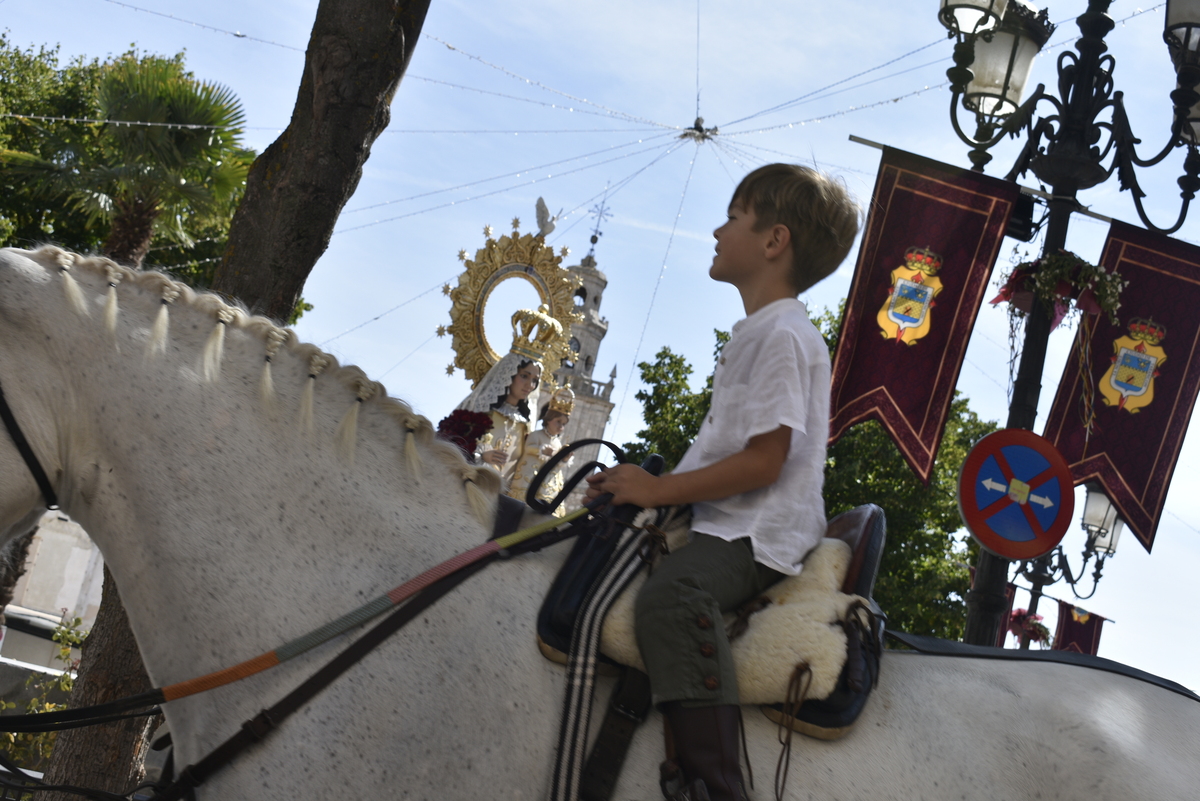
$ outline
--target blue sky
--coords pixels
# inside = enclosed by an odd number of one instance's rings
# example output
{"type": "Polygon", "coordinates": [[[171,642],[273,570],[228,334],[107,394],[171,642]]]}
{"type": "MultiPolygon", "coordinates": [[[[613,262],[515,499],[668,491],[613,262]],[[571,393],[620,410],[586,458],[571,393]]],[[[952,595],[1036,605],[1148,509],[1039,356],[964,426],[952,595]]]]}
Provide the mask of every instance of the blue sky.
{"type": "MultiPolygon", "coordinates": [[[[300,335],[365,370],[436,421],[470,390],[461,373],[447,377],[451,339],[432,336],[448,320],[449,302],[437,289],[459,273],[458,250],[479,248],[485,223],[506,232],[514,215],[531,231],[537,196],[565,214],[549,243],[571,248],[570,264],[588,251],[592,208],[609,185],[611,213],[594,255],[610,281],[601,310],[611,325],[595,368],[598,378],[618,369],[610,438],[627,442],[641,426],[634,367],[665,345],[689,358],[701,379],[710,369],[714,327],[727,330],[742,314],[735,290],[707,279],[713,239],[737,179],[763,162],[792,159],[840,174],[864,203],[869,200],[880,153],[848,139],[854,135],[967,167],[967,149],[951,132],[946,76],[952,45],[936,20],[937,2],[846,0],[837,4],[663,0],[657,3],[434,0],[410,68],[393,102],[391,127],[377,141],[363,176],[303,294],[316,308],[297,326],[300,335]],[[698,115],[718,129],[717,140],[698,145],[677,137],[698,115]]],[[[168,55],[183,50],[196,76],[228,85],[246,105],[249,145],[261,151],[289,120],[316,3],[295,1],[182,3],[165,0],[0,0],[0,15],[14,45],[61,44],[62,57],[103,57],[131,47],[168,55]]],[[[1152,556],[1128,535],[1087,608],[1117,621],[1105,629],[1100,653],[1200,689],[1200,670],[1178,641],[1193,625],[1188,587],[1200,558],[1200,496],[1195,492],[1200,440],[1185,444],[1152,556]]],[[[1120,21],[1108,40],[1135,131],[1155,153],[1167,136],[1174,76],[1162,37],[1163,7],[1117,1],[1110,14],[1120,21]]],[[[1003,421],[1007,406],[1008,325],[1005,311],[984,307],[958,384],[981,417],[1003,421]]],[[[1142,176],[1152,216],[1161,223],[1176,215],[1179,154],[1142,176]]],[[[1049,9],[1059,27],[1030,81],[1053,84],[1053,61],[1078,34],[1071,17],[1085,10],[1084,0],[1071,0],[1049,9]]],[[[1081,194],[1081,202],[1102,214],[1136,222],[1132,201],[1113,181],[1081,194]]],[[[1086,258],[1098,259],[1107,225],[1076,214],[1067,246],[1086,258]]],[[[1073,334],[1061,329],[1051,337],[1038,430],[1043,422],[1073,334]]],[[[835,306],[848,290],[856,251],[839,272],[804,296],[813,311],[835,306]]],[[[992,174],[1006,173],[1019,144],[1009,141],[996,148],[992,174]]],[[[1063,542],[1077,567],[1084,536],[1076,526],[1063,542]]],[[[1178,236],[1200,241],[1200,220],[1192,219],[1178,236]]],[[[1013,242],[1007,241],[996,274],[1008,261],[1013,242]]],[[[1058,584],[1047,591],[1068,598],[1070,589],[1058,584]]],[[[1053,629],[1053,603],[1042,606],[1053,629]]]]}

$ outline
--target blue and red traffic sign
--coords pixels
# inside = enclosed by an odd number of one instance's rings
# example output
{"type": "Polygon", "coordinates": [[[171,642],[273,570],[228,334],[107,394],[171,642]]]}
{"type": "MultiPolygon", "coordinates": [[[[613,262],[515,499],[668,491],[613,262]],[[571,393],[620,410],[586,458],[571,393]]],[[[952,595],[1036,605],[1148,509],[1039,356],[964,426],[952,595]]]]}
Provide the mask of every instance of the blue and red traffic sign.
{"type": "Polygon", "coordinates": [[[980,544],[995,555],[1012,560],[1033,559],[1048,553],[1060,542],[1072,520],[1074,511],[1074,493],[1071,472],[1064,458],[1046,439],[1024,429],[1005,429],[986,436],[973,447],[963,464],[959,482],[959,511],[968,529],[980,544]]]}

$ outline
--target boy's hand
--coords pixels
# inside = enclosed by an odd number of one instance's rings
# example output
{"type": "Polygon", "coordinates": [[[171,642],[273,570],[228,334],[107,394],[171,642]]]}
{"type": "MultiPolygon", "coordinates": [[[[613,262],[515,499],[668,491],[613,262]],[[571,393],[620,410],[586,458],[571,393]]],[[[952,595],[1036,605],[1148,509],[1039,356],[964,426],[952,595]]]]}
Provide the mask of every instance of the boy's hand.
{"type": "Polygon", "coordinates": [[[612,504],[617,505],[630,503],[643,508],[651,508],[659,505],[656,490],[661,479],[632,464],[622,464],[590,476],[586,479],[589,485],[584,501],[589,502],[605,493],[611,493],[613,497],[612,504]]]}

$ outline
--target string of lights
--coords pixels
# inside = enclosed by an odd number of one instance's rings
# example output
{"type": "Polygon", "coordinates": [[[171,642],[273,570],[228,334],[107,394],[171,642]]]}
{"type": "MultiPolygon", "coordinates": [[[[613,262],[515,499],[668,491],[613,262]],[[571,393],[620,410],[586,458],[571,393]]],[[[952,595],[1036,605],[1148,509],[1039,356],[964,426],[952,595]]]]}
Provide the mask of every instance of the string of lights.
{"type": "Polygon", "coordinates": [[[940,89],[950,84],[948,80],[935,85],[928,85],[910,93],[860,106],[852,106],[843,110],[803,120],[756,129],[730,132],[722,132],[722,136],[739,136],[766,132],[774,130],[804,126],[810,123],[819,123],[826,120],[844,116],[852,113],[895,103],[923,94],[928,91],[940,89]]]}
{"type": "Polygon", "coordinates": [[[656,145],[653,147],[625,154],[593,164],[511,185],[491,191],[468,197],[450,201],[430,207],[346,228],[336,230],[334,234],[340,234],[406,218],[426,213],[432,211],[496,195],[549,180],[556,179],[617,161],[660,149],[663,145],[656,145]]]}
{"type": "Polygon", "coordinates": [[[421,193],[403,198],[368,205],[345,211],[344,215],[382,207],[447,192],[468,188],[493,181],[513,177],[520,177],[523,173],[527,173],[537,170],[544,169],[637,145],[669,135],[670,134],[658,134],[652,137],[641,138],[619,145],[612,146],[580,155],[513,171],[508,171],[491,177],[453,186],[421,193]]]}
{"type": "Polygon", "coordinates": [[[535,80],[527,78],[504,67],[467,52],[431,34],[423,33],[422,36],[443,45],[450,50],[522,82],[526,84],[569,99],[579,103],[583,103],[605,111],[609,115],[619,116],[632,121],[667,128],[677,129],[677,126],[671,126],[604,106],[604,105],[555,89],[535,80]]]}
{"type": "Polygon", "coordinates": [[[936,40],[875,66],[811,91],[792,100],[787,101],[747,116],[724,123],[722,127],[738,124],[768,114],[787,109],[815,95],[821,94],[832,88],[896,63],[937,45],[947,41],[944,36],[936,40]]]}
{"type": "Polygon", "coordinates": [[[669,262],[669,257],[679,222],[699,151],[700,142],[696,142],[682,191],[678,208],[674,219],[661,266],[652,291],[643,325],[633,357],[630,372],[630,380],[626,382],[621,401],[613,424],[615,428],[619,423],[630,386],[634,383],[633,377],[636,373],[637,361],[653,309],[658,291],[669,262]]]}
{"type": "Polygon", "coordinates": [[[269,40],[251,36],[237,31],[232,31],[185,19],[169,14],[140,7],[116,0],[104,0],[109,3],[136,11],[166,18],[206,30],[231,36],[248,41],[252,41],[302,53],[306,51],[302,48],[296,47],[269,40]]]}

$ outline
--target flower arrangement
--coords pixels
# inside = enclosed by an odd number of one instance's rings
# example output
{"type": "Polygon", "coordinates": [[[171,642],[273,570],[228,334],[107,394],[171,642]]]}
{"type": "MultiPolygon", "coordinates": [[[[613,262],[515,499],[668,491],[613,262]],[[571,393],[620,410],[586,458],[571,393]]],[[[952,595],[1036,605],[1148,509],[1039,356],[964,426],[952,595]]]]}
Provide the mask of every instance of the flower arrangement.
{"type": "Polygon", "coordinates": [[[1055,328],[1071,310],[1091,314],[1104,313],[1114,325],[1119,324],[1116,312],[1120,305],[1120,295],[1128,282],[1115,271],[1111,273],[1096,265],[1092,265],[1069,251],[1060,250],[1034,261],[1019,263],[1005,276],[999,294],[990,303],[1009,302],[1010,315],[1027,315],[1032,309],[1034,298],[1040,299],[1051,310],[1055,328]]]}
{"type": "Polygon", "coordinates": [[[1044,645],[1049,645],[1051,637],[1048,628],[1041,623],[1043,616],[1030,613],[1025,608],[1020,608],[1011,611],[1008,626],[1008,630],[1019,639],[1023,636],[1027,636],[1031,642],[1037,642],[1044,645]]]}
{"type": "Polygon", "coordinates": [[[457,409],[439,422],[437,428],[438,436],[453,443],[459,447],[469,459],[473,457],[479,438],[494,426],[490,415],[486,413],[457,409]]]}

